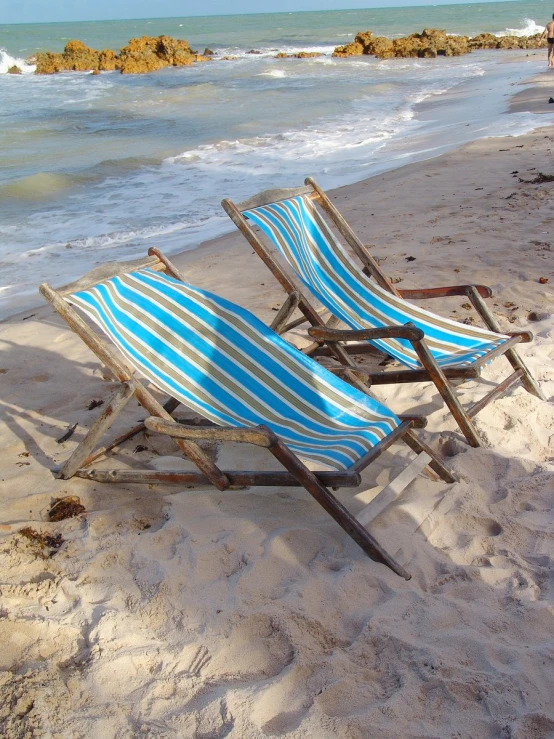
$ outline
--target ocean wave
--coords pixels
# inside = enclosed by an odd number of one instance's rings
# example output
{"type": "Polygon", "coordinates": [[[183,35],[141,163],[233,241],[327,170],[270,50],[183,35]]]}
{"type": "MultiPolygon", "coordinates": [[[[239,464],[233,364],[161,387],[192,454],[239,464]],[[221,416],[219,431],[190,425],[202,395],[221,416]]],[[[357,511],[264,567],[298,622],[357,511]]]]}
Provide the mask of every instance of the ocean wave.
{"type": "Polygon", "coordinates": [[[288,76],[286,72],[283,70],[274,69],[274,70],[265,71],[258,74],[255,76],[265,76],[277,78],[284,78],[288,76]]]}
{"type": "Polygon", "coordinates": [[[533,19],[525,18],[524,23],[525,25],[521,28],[506,28],[504,31],[493,34],[498,37],[511,36],[516,36],[520,37],[534,35],[541,32],[545,29],[543,25],[538,25],[533,19]]]}
{"type": "Polygon", "coordinates": [[[296,54],[303,51],[314,52],[324,54],[332,54],[336,46],[322,45],[312,45],[308,44],[301,46],[286,46],[258,47],[248,51],[243,48],[233,47],[229,47],[214,49],[215,57],[232,56],[237,57],[242,60],[245,59],[253,60],[274,57],[277,53],[296,54]],[[257,53],[250,53],[254,51],[257,53]]]}
{"type": "Polygon", "coordinates": [[[0,74],[6,74],[11,67],[16,66],[21,70],[23,74],[33,74],[37,66],[33,65],[27,64],[24,59],[13,57],[4,49],[0,49],[0,74]]]}
{"type": "Polygon", "coordinates": [[[210,228],[225,222],[225,217],[220,215],[203,218],[179,221],[141,229],[122,231],[116,231],[99,235],[47,243],[42,246],[21,253],[21,258],[30,258],[40,256],[45,257],[52,255],[59,257],[61,249],[93,250],[108,249],[131,243],[137,246],[158,237],[167,236],[189,230],[205,229],[209,232],[210,228]]]}

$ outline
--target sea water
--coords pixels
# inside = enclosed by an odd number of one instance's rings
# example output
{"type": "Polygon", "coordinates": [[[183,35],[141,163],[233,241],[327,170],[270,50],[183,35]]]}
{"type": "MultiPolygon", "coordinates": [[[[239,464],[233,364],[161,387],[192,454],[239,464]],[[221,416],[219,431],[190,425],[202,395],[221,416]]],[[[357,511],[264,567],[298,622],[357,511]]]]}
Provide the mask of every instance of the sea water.
{"type": "Polygon", "coordinates": [[[456,58],[379,60],[369,57],[332,59],[333,47],[351,41],[357,31],[368,30],[393,38],[432,26],[471,35],[481,32],[530,34],[542,30],[550,9],[539,1],[428,7],[77,23],[0,26],[0,288],[0,317],[37,303],[36,286],[44,280],[60,286],[106,260],[139,257],[153,244],[172,254],[232,228],[219,203],[224,196],[238,201],[264,188],[300,185],[306,175],[315,176],[325,188],[346,184],[413,161],[432,157],[461,144],[485,136],[517,135],[552,121],[552,115],[505,114],[508,100],[522,81],[545,68],[546,51],[479,52],[456,58]],[[60,51],[68,40],[76,38],[95,48],[120,48],[130,37],[163,34],[186,39],[201,52],[206,45],[215,52],[215,61],[143,75],[70,73],[35,77],[33,66],[23,60],[39,49],[60,51]],[[302,60],[275,60],[276,51],[320,50],[324,56],[302,60]],[[22,68],[23,75],[5,74],[13,63],[22,68]],[[234,62],[217,60],[226,55],[239,56],[234,62]]]}

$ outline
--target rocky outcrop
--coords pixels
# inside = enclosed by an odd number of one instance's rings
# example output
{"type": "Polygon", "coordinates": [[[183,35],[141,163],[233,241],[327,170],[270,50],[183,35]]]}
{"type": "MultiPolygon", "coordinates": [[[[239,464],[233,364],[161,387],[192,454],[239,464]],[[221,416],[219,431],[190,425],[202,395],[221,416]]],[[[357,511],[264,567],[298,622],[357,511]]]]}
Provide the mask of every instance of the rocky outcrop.
{"type": "Polygon", "coordinates": [[[371,31],[358,33],[353,42],[344,46],[337,46],[332,56],[343,57],[370,55],[383,59],[398,57],[417,57],[456,56],[465,54],[478,49],[517,49],[538,48],[547,44],[539,41],[540,35],[517,37],[513,36],[497,37],[487,33],[471,38],[465,36],[449,35],[444,30],[432,29],[425,29],[421,34],[415,33],[408,36],[392,40],[385,37],[374,36],[371,31]]]}
{"type": "Polygon", "coordinates": [[[13,65],[7,69],[7,73],[10,74],[21,75],[22,71],[19,66],[15,65],[13,65]]]}
{"type": "Polygon", "coordinates": [[[301,52],[290,54],[284,52],[280,52],[273,57],[277,59],[293,58],[300,59],[320,57],[324,55],[322,52],[313,52],[301,51],[301,52]]]}
{"type": "Polygon", "coordinates": [[[208,61],[209,57],[192,51],[187,41],[172,38],[168,36],[133,38],[120,51],[119,56],[112,50],[97,51],[76,40],[68,42],[61,54],[48,52],[36,54],[36,74],[51,74],[63,71],[111,71],[118,70],[125,74],[134,74],[151,72],[169,66],[185,66],[202,61],[208,61]]]}

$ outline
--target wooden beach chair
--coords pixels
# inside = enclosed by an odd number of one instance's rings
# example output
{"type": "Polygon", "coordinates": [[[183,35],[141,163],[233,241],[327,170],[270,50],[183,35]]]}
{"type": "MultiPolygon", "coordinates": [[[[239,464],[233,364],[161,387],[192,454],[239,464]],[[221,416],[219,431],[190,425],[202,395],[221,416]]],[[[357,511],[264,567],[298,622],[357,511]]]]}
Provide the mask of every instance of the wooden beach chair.
{"type": "MultiPolygon", "coordinates": [[[[328,490],[360,485],[360,472],[396,441],[404,441],[418,456],[379,496],[386,502],[396,496],[397,480],[411,470],[410,481],[427,463],[440,478],[451,483],[456,478],[414,434],[419,418],[398,418],[388,409],[300,353],[250,313],[228,301],[187,284],[176,269],[158,250],[150,249],[149,258],[125,263],[109,263],[67,287],[56,290],[43,283],[39,291],[121,383],[120,389],[57,474],[63,480],[75,476],[101,482],[211,484],[220,490],[250,486],[303,486],[368,555],[408,579],[410,575],[380,545],[365,528],[328,490]],[[89,469],[93,462],[144,428],[171,436],[199,471],[167,471],[124,469],[89,469]],[[202,441],[240,442],[266,448],[278,463],[278,469],[267,471],[222,471],[198,444],[202,441]],[[105,447],[95,448],[131,398],[137,400],[150,415],[142,426],[137,426],[105,447]],[[207,426],[185,425],[174,420],[171,414],[181,402],[210,422],[207,426]],[[135,373],[170,397],[162,406],[135,373]],[[111,344],[94,331],[75,308],[99,325],[111,344]],[[310,460],[325,469],[311,471],[299,458],[310,460]]],[[[365,508],[359,515],[365,524],[371,517],[365,508]]]]}
{"type": "Polygon", "coordinates": [[[299,291],[298,307],[304,316],[281,327],[282,333],[307,321],[313,326],[307,331],[316,343],[306,350],[312,357],[323,354],[322,346],[345,365],[352,367],[351,355],[371,350],[371,344],[404,365],[405,369],[371,373],[368,380],[372,384],[433,381],[470,445],[479,447],[480,441],[472,418],[490,402],[504,393],[519,380],[532,395],[545,399],[538,385],[514,348],[517,343],[531,341],[533,337],[529,331],[503,333],[483,299],[492,295],[490,288],[479,285],[464,285],[412,290],[398,290],[314,180],[307,177],[304,187],[266,191],[236,205],[228,199],[221,202],[225,210],[289,295],[299,291]],[[479,377],[484,365],[504,354],[514,370],[509,376],[470,408],[465,409],[457,396],[452,381],[479,377]],[[469,299],[485,324],[486,329],[453,321],[421,308],[407,301],[462,295],[469,299]],[[327,324],[289,275],[253,226],[258,226],[270,243],[285,260],[302,283],[332,315],[327,324]],[[360,267],[354,264],[331,230],[323,215],[327,216],[360,261],[360,267]],[[350,328],[344,330],[335,328],[342,322],[350,328]]]}

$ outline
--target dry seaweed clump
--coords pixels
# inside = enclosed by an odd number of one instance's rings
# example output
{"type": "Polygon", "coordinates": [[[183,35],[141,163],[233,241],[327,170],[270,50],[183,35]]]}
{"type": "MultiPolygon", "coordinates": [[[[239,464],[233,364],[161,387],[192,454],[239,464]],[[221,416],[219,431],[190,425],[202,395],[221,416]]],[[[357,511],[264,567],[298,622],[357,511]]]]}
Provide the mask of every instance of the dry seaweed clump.
{"type": "Polygon", "coordinates": [[[64,71],[111,71],[118,70],[124,74],[134,74],[151,72],[169,66],[183,66],[202,61],[209,61],[209,56],[200,55],[193,51],[186,40],[174,39],[168,36],[133,38],[120,51],[119,55],[111,50],[98,51],[88,47],[82,41],[74,40],[67,43],[62,53],[45,52],[36,54],[36,74],[52,74],[64,71]]]}
{"type": "Polygon", "coordinates": [[[35,530],[30,527],[25,527],[19,531],[19,535],[25,539],[32,547],[35,552],[41,557],[45,559],[52,557],[57,552],[65,541],[60,533],[53,535],[46,534],[35,530]]]}
{"type": "Polygon", "coordinates": [[[86,508],[82,505],[78,496],[66,496],[54,499],[54,500],[48,513],[48,518],[51,522],[55,522],[75,517],[83,513],[86,513],[86,508]]]}
{"type": "Polygon", "coordinates": [[[362,32],[357,34],[353,42],[344,46],[337,46],[332,56],[339,57],[370,55],[383,59],[398,57],[404,58],[408,57],[431,58],[439,56],[456,56],[465,54],[478,49],[526,49],[543,47],[546,43],[540,41],[540,34],[519,37],[513,36],[497,37],[487,33],[471,38],[466,36],[450,35],[443,30],[433,29],[424,29],[422,33],[415,33],[408,36],[392,40],[385,37],[374,36],[371,31],[362,32]]]}

